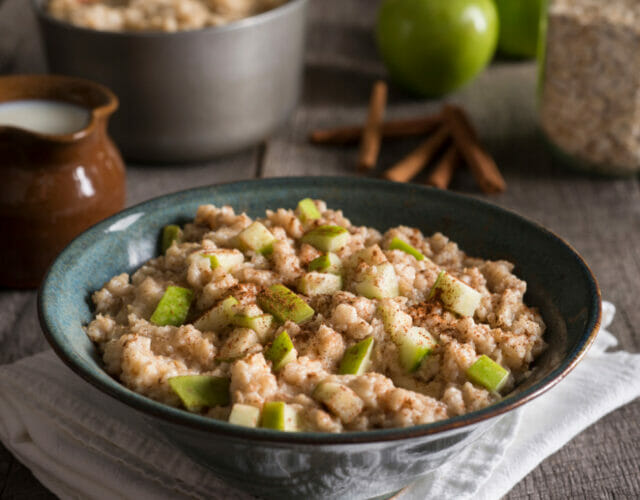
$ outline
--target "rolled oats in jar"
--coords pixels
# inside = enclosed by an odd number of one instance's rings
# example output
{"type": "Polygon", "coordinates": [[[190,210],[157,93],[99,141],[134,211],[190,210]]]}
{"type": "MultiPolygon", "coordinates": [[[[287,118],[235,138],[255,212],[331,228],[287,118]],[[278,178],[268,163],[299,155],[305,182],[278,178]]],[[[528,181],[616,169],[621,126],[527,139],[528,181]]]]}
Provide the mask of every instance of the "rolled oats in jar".
{"type": "Polygon", "coordinates": [[[570,158],[572,164],[584,169],[605,174],[628,175],[640,171],[640,0],[548,0],[547,10],[543,25],[546,29],[546,37],[540,61],[540,117],[542,130],[555,148],[570,158]]]}

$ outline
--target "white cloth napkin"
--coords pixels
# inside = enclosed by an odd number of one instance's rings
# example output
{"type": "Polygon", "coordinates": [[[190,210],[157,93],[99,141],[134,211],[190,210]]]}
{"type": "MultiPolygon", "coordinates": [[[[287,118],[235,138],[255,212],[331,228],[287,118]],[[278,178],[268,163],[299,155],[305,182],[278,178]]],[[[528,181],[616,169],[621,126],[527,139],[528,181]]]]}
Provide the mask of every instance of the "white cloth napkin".
{"type": "MultiPolygon", "coordinates": [[[[74,375],[49,351],[0,368],[0,440],[44,485],[61,498],[131,499],[248,498],[245,494],[228,487],[205,468],[197,464],[172,446],[140,417],[123,412],[123,407],[74,375]]],[[[402,500],[425,499],[496,499],[505,494],[542,460],[560,448],[575,435],[612,410],[640,396],[640,356],[622,352],[604,352],[618,343],[606,329],[616,312],[613,305],[604,303],[603,329],[588,355],[566,379],[547,393],[518,411],[503,416],[485,435],[440,469],[426,475],[404,490],[397,498],[402,500]]]]}

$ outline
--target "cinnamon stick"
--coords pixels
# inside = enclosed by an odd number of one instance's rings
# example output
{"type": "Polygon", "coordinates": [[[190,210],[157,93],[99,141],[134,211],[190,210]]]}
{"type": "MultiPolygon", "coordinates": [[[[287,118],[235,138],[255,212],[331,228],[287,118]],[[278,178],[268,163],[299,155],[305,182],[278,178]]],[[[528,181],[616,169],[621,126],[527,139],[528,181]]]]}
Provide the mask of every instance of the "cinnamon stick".
{"type": "Polygon", "coordinates": [[[454,141],[461,155],[469,167],[476,182],[482,191],[488,194],[503,192],[506,188],[506,183],[497,166],[489,154],[484,150],[475,137],[475,132],[470,121],[462,109],[450,105],[446,105],[443,112],[445,121],[449,127],[454,141]]]}
{"type": "Polygon", "coordinates": [[[450,133],[448,127],[442,125],[436,133],[430,136],[413,151],[383,174],[384,178],[397,182],[408,182],[420,172],[429,162],[449,137],[450,133]]]}
{"type": "MultiPolygon", "coordinates": [[[[381,135],[385,139],[414,136],[419,135],[427,135],[434,131],[442,122],[442,113],[415,118],[390,120],[383,123],[381,129],[381,135]]],[[[362,136],[363,130],[363,126],[345,126],[327,129],[319,129],[311,132],[309,136],[310,143],[319,144],[327,144],[344,145],[354,143],[360,140],[362,136]]]]}
{"type": "Polygon", "coordinates": [[[381,137],[381,127],[387,100],[387,86],[385,82],[381,81],[377,81],[374,85],[371,94],[367,121],[363,130],[361,140],[357,164],[359,169],[366,170],[373,169],[376,165],[380,149],[381,137]]]}
{"type": "Polygon", "coordinates": [[[450,145],[424,183],[442,189],[447,189],[451,182],[455,169],[459,166],[460,156],[454,145],[450,145]]]}

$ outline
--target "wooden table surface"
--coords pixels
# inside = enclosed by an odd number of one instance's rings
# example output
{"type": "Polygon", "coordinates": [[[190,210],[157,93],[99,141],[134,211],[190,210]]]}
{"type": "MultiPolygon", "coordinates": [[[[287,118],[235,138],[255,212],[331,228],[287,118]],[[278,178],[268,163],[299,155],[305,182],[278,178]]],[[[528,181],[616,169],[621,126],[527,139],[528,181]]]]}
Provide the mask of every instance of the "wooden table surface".
{"type": "MultiPolygon", "coordinates": [[[[468,109],[488,149],[493,153],[509,184],[507,193],[489,198],[494,202],[525,215],[564,236],[586,258],[601,283],[603,297],[618,306],[612,329],[624,350],[640,352],[640,303],[640,185],[637,179],[608,179],[587,177],[565,169],[552,161],[537,132],[535,102],[535,67],[533,63],[498,61],[469,86],[449,98],[468,109]]],[[[386,74],[376,54],[372,32],[377,2],[370,0],[312,0],[303,99],[287,126],[262,145],[230,157],[200,164],[171,167],[128,166],[128,204],[132,204],[158,195],[185,188],[240,179],[289,175],[354,175],[355,148],[314,147],[306,142],[306,135],[313,127],[358,123],[365,118],[369,89],[374,81],[386,74]]],[[[508,499],[587,498],[640,498],[640,399],[594,424],[554,455],[543,462],[509,493],[508,499]]],[[[33,16],[26,0],[0,0],[0,74],[45,71],[45,66],[33,16]]],[[[0,363],[8,363],[47,348],[35,319],[35,292],[2,290],[0,294],[0,363]],[[32,335],[17,337],[12,334],[16,325],[32,325],[32,335]]],[[[0,444],[0,499],[27,498],[49,498],[53,496],[0,444]]],[[[439,107],[440,102],[417,100],[392,87],[388,116],[415,116],[439,107]]],[[[406,140],[385,144],[380,159],[381,168],[388,166],[413,147],[417,141],[406,140]]],[[[457,172],[452,189],[480,197],[466,171],[457,172]]]]}

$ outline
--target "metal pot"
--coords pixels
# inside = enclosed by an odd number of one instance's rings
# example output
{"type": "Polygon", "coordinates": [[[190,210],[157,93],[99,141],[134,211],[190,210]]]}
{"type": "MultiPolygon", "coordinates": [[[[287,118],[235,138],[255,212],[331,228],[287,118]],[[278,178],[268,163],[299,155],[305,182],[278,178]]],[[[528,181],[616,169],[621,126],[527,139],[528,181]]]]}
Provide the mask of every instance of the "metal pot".
{"type": "Polygon", "coordinates": [[[39,20],[50,70],[55,73],[83,77],[105,84],[118,95],[122,107],[111,122],[110,133],[127,158],[145,162],[183,162],[200,160],[242,149],[262,141],[288,118],[299,98],[302,76],[307,0],[291,0],[278,8],[228,25],[175,33],[141,32],[108,32],[82,28],[52,18],[46,11],[46,0],[32,0],[39,20]]]}

